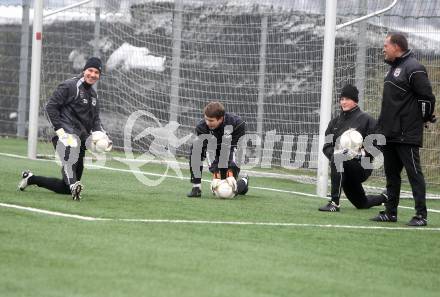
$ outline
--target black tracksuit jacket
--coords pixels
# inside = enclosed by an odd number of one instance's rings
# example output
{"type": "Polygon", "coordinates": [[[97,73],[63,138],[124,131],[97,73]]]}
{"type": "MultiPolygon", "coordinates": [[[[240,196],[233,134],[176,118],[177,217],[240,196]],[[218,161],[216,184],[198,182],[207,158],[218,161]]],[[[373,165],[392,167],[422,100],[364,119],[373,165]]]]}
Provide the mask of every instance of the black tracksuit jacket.
{"type": "Polygon", "coordinates": [[[329,134],[333,134],[332,141],[324,144],[323,148],[323,152],[328,159],[331,160],[334,152],[334,148],[336,144],[337,139],[348,129],[353,128],[360,132],[364,139],[368,135],[374,132],[374,129],[376,125],[376,120],[366,113],[360,110],[361,109],[357,106],[349,111],[342,111],[339,116],[331,120],[327,128],[325,134],[327,138],[329,134]]]}
{"type": "Polygon", "coordinates": [[[381,110],[378,120],[378,127],[377,132],[383,134],[388,142],[417,145],[421,147],[423,140],[423,128],[425,119],[423,119],[419,101],[426,101],[428,110],[428,117],[434,112],[435,98],[432,92],[432,89],[425,67],[416,60],[409,49],[402,56],[397,58],[392,62],[387,62],[391,66],[385,77],[381,110]]]}
{"type": "Polygon", "coordinates": [[[83,143],[92,131],[104,131],[99,115],[99,110],[98,97],[92,86],[86,83],[83,77],[75,77],[65,81],[58,85],[53,94],[49,99],[46,105],[46,109],[47,115],[55,131],[62,128],[68,133],[77,135],[83,143]]]}
{"type": "MultiPolygon", "coordinates": [[[[223,137],[231,137],[231,144],[228,159],[228,167],[234,171],[234,176],[238,175],[239,169],[236,163],[235,156],[235,152],[240,138],[245,135],[246,129],[246,124],[240,117],[232,113],[225,112],[223,123],[217,128],[211,131],[206,124],[204,119],[201,119],[197,125],[195,131],[197,136],[204,135],[210,135],[216,139],[217,143],[216,151],[207,156],[207,141],[203,141],[202,154],[201,159],[204,160],[208,156],[208,162],[210,166],[209,170],[214,173],[219,171],[218,165],[222,144],[223,137]],[[230,130],[224,129],[229,126],[230,130]]],[[[191,163],[190,162],[191,172],[191,179],[193,183],[199,183],[200,178],[195,178],[193,172],[191,163]]],[[[193,145],[191,148],[191,156],[193,153],[193,145]]]]}

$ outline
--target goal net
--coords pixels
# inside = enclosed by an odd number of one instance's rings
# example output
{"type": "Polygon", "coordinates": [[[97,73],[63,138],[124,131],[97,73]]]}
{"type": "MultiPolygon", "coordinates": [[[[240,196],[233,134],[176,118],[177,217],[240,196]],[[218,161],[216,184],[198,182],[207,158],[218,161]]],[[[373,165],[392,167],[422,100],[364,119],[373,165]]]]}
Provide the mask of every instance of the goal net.
{"type": "MultiPolygon", "coordinates": [[[[45,18],[43,24],[43,44],[39,138],[48,141],[54,133],[45,118],[42,108],[58,83],[80,73],[87,58],[94,55],[100,56],[105,64],[104,72],[97,86],[103,124],[113,139],[115,148],[123,150],[124,144],[124,131],[128,119],[139,110],[147,112],[135,119],[132,128],[132,136],[129,140],[135,151],[146,152],[154,138],[151,134],[135,139],[145,128],[154,125],[166,126],[172,119],[180,125],[172,133],[180,139],[193,132],[195,124],[203,117],[202,109],[211,99],[223,102],[227,110],[241,116],[247,122],[247,134],[252,134],[247,143],[245,163],[248,169],[267,171],[271,168],[281,168],[285,175],[310,175],[312,182],[317,168],[320,98],[325,15],[325,0],[243,0],[198,1],[192,0],[158,1],[135,0],[97,1],[45,18]]],[[[418,59],[427,66],[435,94],[439,97],[440,83],[439,23],[440,7],[438,1],[402,0],[389,12],[338,31],[336,37],[333,104],[332,115],[338,114],[338,95],[343,85],[349,83],[356,84],[361,91],[361,107],[375,117],[379,114],[384,73],[388,70],[381,55],[383,40],[388,31],[402,31],[406,33],[418,59]]],[[[428,183],[440,185],[439,129],[425,129],[425,143],[422,153],[422,164],[428,183]]],[[[392,1],[378,0],[360,1],[338,1],[337,23],[348,21],[388,6],[392,1]]],[[[76,2],[75,1],[45,1],[45,10],[52,10],[76,2]]],[[[177,156],[188,156],[189,144],[185,143],[175,148],[177,156]]],[[[39,154],[53,154],[52,149],[39,149],[39,154]]],[[[377,169],[374,174],[382,180],[383,172],[377,169]]]]}

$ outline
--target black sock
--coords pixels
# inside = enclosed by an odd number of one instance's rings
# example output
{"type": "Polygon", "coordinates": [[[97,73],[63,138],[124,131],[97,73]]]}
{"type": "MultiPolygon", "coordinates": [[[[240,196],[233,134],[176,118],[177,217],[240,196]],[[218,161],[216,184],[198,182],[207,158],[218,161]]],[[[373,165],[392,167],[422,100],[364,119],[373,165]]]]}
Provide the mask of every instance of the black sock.
{"type": "Polygon", "coordinates": [[[71,194],[69,186],[65,184],[65,183],[62,179],[45,177],[41,176],[37,176],[33,175],[35,176],[30,177],[28,181],[28,184],[32,185],[33,184],[61,194],[71,194]]]}

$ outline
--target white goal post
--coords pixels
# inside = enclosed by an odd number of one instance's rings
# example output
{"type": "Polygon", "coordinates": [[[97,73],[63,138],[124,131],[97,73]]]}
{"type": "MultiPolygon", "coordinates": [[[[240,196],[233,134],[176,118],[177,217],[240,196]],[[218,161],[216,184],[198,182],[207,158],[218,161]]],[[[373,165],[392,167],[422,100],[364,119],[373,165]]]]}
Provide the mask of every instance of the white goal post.
{"type": "Polygon", "coordinates": [[[28,136],[28,158],[33,159],[37,159],[38,126],[39,105],[40,97],[41,67],[42,44],[43,36],[43,17],[47,17],[81,5],[86,4],[94,0],[87,0],[52,11],[43,15],[43,0],[34,0],[34,7],[33,29],[32,42],[32,57],[30,87],[29,121],[28,136]]]}

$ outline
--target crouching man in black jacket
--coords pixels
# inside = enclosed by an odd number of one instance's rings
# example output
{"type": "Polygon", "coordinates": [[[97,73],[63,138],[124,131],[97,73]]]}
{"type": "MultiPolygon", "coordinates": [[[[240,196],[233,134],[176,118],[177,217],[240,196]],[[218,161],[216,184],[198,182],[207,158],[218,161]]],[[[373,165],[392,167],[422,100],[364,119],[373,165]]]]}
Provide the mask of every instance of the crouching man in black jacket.
{"type": "Polygon", "coordinates": [[[361,159],[366,155],[364,148],[357,152],[335,149],[339,144],[339,139],[344,132],[350,129],[354,129],[360,133],[364,139],[376,127],[376,121],[369,115],[359,109],[358,102],[358,91],[356,87],[348,84],[342,89],[339,103],[341,108],[341,112],[339,116],[331,120],[325,133],[326,137],[326,142],[323,148],[323,152],[330,161],[331,173],[331,200],[325,205],[319,208],[320,211],[324,211],[333,212],[340,211],[340,206],[339,202],[342,189],[350,202],[358,209],[364,209],[383,204],[386,199],[386,195],[376,195],[366,196],[362,183],[368,179],[372,172],[372,169],[363,168],[361,164],[361,159]],[[337,164],[342,162],[342,168],[337,164]]]}
{"type": "Polygon", "coordinates": [[[236,161],[236,153],[240,138],[246,134],[245,122],[238,116],[232,113],[226,112],[224,106],[219,102],[214,101],[207,104],[204,109],[204,118],[199,121],[196,127],[197,140],[193,142],[190,155],[190,165],[192,188],[187,197],[201,197],[201,176],[203,167],[202,161],[207,159],[209,167],[209,171],[213,174],[213,179],[211,185],[213,191],[222,179],[226,180],[237,195],[242,195],[247,194],[249,178],[247,174],[238,180],[238,176],[240,169],[236,161]]]}

